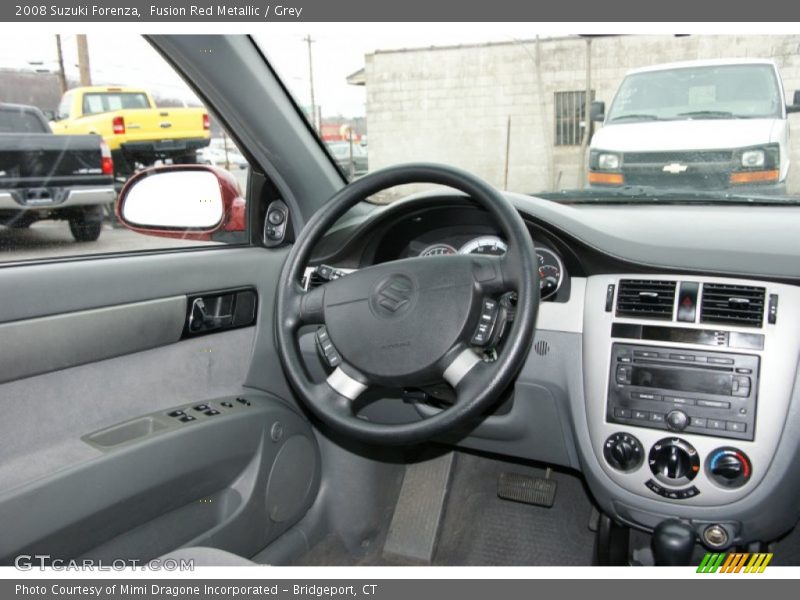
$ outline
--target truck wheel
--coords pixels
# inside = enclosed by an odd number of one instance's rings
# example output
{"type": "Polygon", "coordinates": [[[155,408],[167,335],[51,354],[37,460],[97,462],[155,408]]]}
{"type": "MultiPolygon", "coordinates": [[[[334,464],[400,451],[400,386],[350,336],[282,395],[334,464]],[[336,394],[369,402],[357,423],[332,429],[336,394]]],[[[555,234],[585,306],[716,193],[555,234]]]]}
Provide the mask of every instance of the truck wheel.
{"type": "Polygon", "coordinates": [[[102,214],[98,220],[97,215],[90,213],[84,213],[80,215],[69,218],[69,224],[70,230],[75,240],[79,242],[89,242],[96,241],[99,237],[103,226],[102,214]]]}

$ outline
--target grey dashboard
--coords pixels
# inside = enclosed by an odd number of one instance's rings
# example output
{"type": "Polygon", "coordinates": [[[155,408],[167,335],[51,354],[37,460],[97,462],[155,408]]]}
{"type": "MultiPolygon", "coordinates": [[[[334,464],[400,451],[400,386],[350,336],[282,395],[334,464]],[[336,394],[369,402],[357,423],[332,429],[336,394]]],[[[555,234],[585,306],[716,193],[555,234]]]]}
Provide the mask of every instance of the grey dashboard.
{"type": "MultiPolygon", "coordinates": [[[[725,532],[727,545],[774,539],[792,527],[800,515],[800,480],[791,467],[800,457],[798,382],[800,303],[800,244],[796,243],[797,228],[785,226],[798,220],[800,208],[788,206],[680,205],[570,205],[509,193],[538,247],[559,256],[566,285],[540,306],[533,348],[516,384],[494,413],[447,443],[566,466],[582,471],[597,503],[615,519],[648,530],[666,517],[677,516],[693,522],[700,537],[714,525],[725,532]],[[640,386],[651,383],[613,381],[618,348],[649,348],[662,363],[654,365],[675,377],[695,381],[707,376],[726,381],[744,377],[747,381],[747,399],[732,391],[672,383],[680,391],[664,397],[640,386]],[[656,301],[665,303],[661,312],[625,313],[623,288],[642,284],[635,300],[649,301],[654,286],[656,301]],[[607,452],[606,445],[622,438],[638,443],[639,459],[621,468],[607,452]],[[673,443],[688,449],[687,467],[675,478],[661,447],[673,452],[673,443]],[[719,476],[716,460],[732,460],[743,455],[736,481],[719,476]],[[686,319],[683,288],[695,290],[691,318],[686,319]],[[722,293],[723,319],[710,320],[716,293],[722,293]],[[739,319],[739,308],[760,311],[757,320],[739,319]],[[734,340],[758,340],[757,344],[738,347],[734,340]],[[631,340],[620,326],[641,332],[631,340]],[[678,358],[695,361],[688,371],[678,358]],[[657,293],[664,286],[672,290],[669,296],[657,293]],[[673,428],[672,418],[686,420],[673,428]],[[730,355],[738,362],[726,367],[730,355]]],[[[496,238],[491,221],[464,196],[423,193],[340,222],[317,249],[315,261],[349,269],[435,251],[460,251],[482,236],[496,238]]],[[[365,409],[367,418],[399,420],[429,416],[436,408],[406,402],[401,409],[377,402],[365,409]]]]}

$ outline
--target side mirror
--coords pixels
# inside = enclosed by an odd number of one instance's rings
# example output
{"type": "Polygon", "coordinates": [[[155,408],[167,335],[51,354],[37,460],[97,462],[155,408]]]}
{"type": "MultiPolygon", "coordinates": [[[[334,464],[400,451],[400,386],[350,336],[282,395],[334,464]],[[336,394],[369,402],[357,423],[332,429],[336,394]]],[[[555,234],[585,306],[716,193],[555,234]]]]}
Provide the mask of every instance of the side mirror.
{"type": "Polygon", "coordinates": [[[800,112],[800,90],[795,90],[793,97],[793,102],[791,105],[787,105],[786,109],[788,113],[793,113],[800,112]]]}
{"type": "Polygon", "coordinates": [[[244,229],[244,200],[241,196],[237,182],[231,174],[219,168],[203,165],[172,165],[146,169],[131,177],[122,189],[117,206],[117,217],[128,228],[141,233],[166,237],[206,240],[210,239],[211,234],[223,228],[227,231],[244,229]]]}
{"type": "Polygon", "coordinates": [[[591,104],[591,109],[590,120],[593,122],[602,122],[605,118],[605,103],[602,101],[593,101],[591,104]]]}

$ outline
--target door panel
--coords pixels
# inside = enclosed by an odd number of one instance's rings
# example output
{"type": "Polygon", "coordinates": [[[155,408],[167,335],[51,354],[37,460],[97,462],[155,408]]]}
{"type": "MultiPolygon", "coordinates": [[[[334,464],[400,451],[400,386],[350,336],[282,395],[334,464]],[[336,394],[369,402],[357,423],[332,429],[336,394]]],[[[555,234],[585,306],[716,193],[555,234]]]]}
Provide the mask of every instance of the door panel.
{"type": "Polygon", "coordinates": [[[319,452],[309,423],[291,402],[272,341],[272,301],[285,250],[227,249],[130,256],[0,268],[0,332],[11,332],[23,351],[17,358],[0,350],[0,372],[7,381],[0,384],[0,529],[0,563],[9,563],[18,553],[44,553],[56,557],[152,558],[185,544],[210,544],[243,555],[252,555],[298,520],[311,505],[319,484],[319,452]],[[186,316],[186,298],[199,293],[253,287],[260,301],[257,326],[179,340],[186,316]],[[220,409],[219,414],[196,413],[198,418],[185,424],[168,415],[179,407],[190,413],[196,405],[209,402],[220,409]],[[258,378],[262,392],[244,386],[250,372],[269,372],[269,377],[258,378]],[[250,399],[246,409],[236,411],[236,396],[250,399]]]}
{"type": "Polygon", "coordinates": [[[187,302],[186,295],[95,309],[0,324],[0,337],[3,341],[0,351],[0,382],[4,382],[144,350],[176,342],[180,339],[187,302]]]}

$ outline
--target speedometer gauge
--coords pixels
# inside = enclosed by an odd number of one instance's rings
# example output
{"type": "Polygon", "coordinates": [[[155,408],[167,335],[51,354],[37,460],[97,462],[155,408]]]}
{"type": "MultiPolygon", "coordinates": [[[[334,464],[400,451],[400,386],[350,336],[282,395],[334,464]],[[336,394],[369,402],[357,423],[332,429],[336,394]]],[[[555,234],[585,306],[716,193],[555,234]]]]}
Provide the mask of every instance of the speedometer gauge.
{"type": "Polygon", "coordinates": [[[459,250],[459,254],[477,254],[504,255],[508,248],[507,244],[502,240],[495,236],[482,236],[471,240],[462,246],[459,250]]]}
{"type": "Polygon", "coordinates": [[[422,257],[444,255],[453,255],[457,253],[456,249],[448,244],[440,243],[428,246],[418,255],[422,257]]]}

